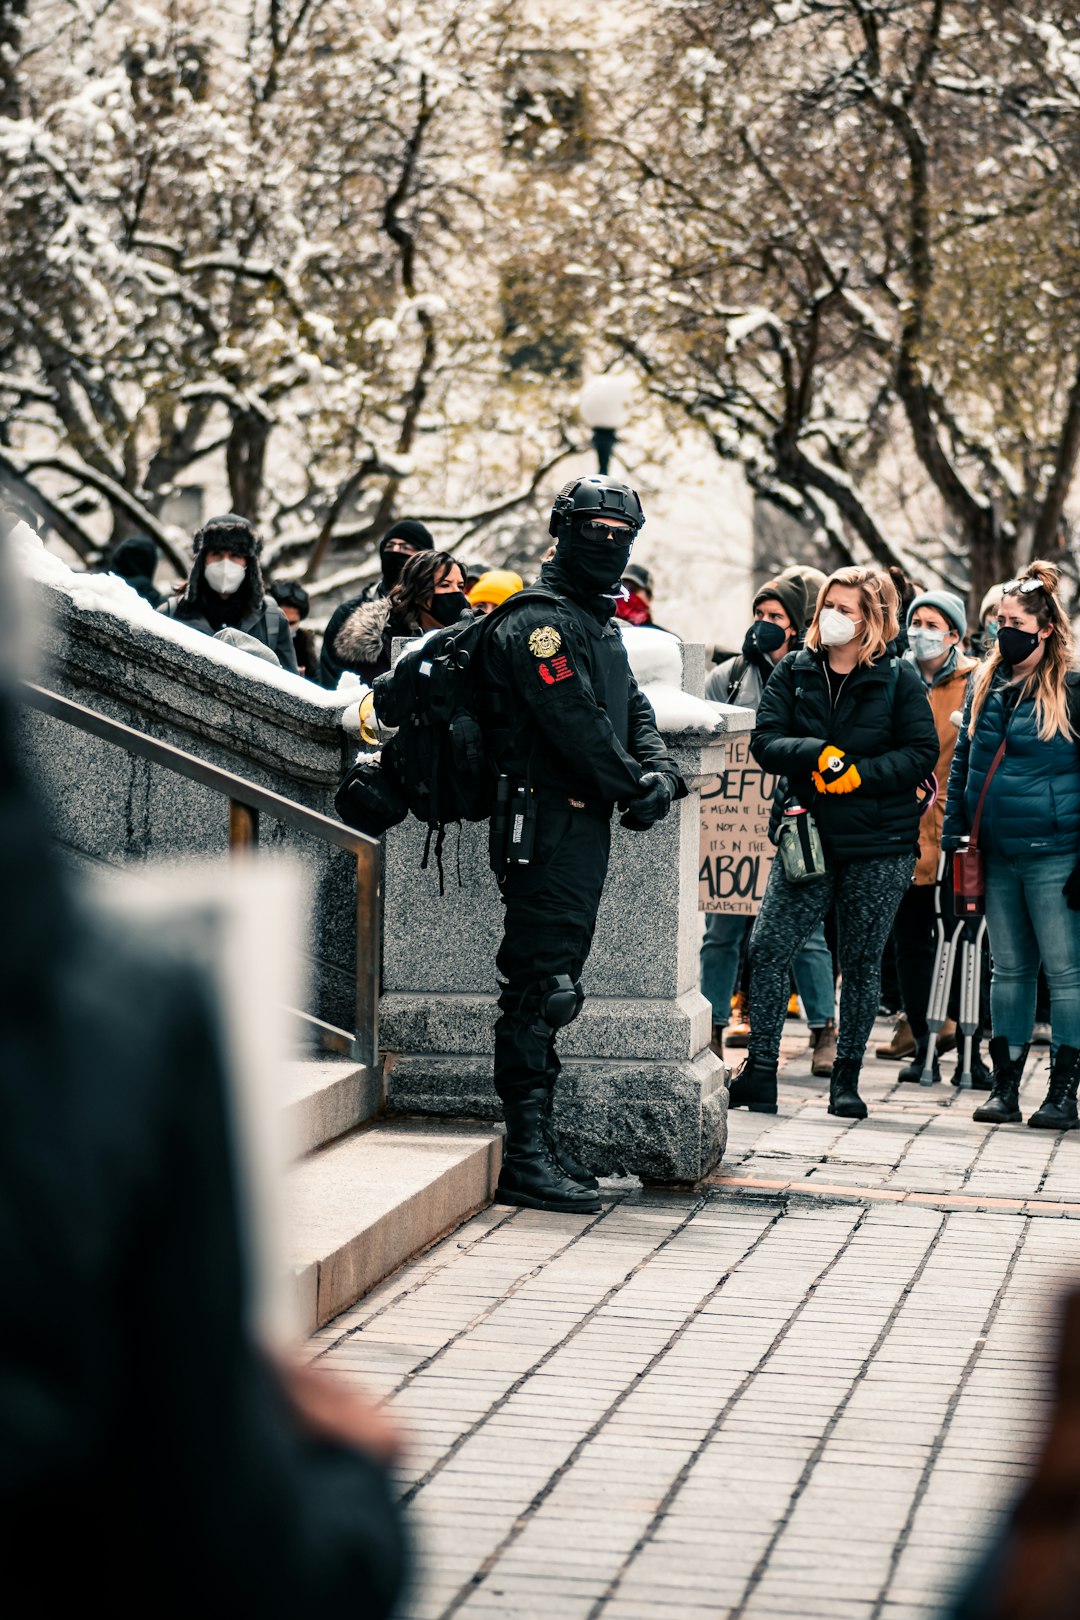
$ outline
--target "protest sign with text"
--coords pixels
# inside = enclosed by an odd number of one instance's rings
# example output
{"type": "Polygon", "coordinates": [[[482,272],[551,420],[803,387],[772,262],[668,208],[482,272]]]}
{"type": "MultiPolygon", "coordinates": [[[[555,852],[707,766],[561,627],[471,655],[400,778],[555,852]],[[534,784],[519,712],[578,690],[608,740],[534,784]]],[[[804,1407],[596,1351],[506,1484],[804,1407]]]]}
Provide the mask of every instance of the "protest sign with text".
{"type": "Polygon", "coordinates": [[[750,755],[748,736],[733,737],[727,752],[728,766],[721,776],[706,780],[701,786],[701,827],[699,865],[699,910],[753,916],[759,911],[775,849],[767,836],[775,776],[761,768],[750,755]]]}

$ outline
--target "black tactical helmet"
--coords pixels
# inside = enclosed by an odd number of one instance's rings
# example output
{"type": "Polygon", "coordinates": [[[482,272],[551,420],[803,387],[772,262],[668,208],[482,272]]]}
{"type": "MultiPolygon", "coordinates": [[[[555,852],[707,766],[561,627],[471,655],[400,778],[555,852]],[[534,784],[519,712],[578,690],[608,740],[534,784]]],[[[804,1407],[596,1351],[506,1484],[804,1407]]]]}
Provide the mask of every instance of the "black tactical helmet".
{"type": "Polygon", "coordinates": [[[572,480],[566,484],[556,497],[549,522],[549,534],[556,538],[568,532],[574,516],[594,513],[622,520],[630,524],[635,534],[644,523],[645,519],[639,496],[628,486],[599,474],[572,480]]]}

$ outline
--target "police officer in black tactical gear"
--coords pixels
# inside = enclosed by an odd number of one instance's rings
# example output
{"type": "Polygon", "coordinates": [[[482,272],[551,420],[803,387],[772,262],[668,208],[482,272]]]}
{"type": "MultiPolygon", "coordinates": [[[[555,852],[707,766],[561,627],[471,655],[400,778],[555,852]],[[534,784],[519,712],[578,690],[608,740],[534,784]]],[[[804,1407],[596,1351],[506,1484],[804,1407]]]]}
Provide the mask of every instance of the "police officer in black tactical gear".
{"type": "Polygon", "coordinates": [[[623,827],[648,830],[687,789],[657,730],[652,707],[634,680],[614,616],[616,596],[644,515],[636,492],[606,477],[594,475],[567,483],[554,504],[549,531],[558,538],[554,558],[543,567],[540,590],[494,626],[484,652],[492,695],[491,726],[485,728],[500,771],[499,810],[492,822],[492,857],[505,905],[505,934],[496,959],[501,987],[495,1037],[495,1087],[503,1103],[507,1134],[497,1200],[547,1210],[590,1212],[599,1208],[597,1179],[560,1147],[553,1125],[553,1095],[561,1067],[554,1048],[557,1031],[577,1017],[584,1000],[579,978],[590,949],[608,864],[611,816],[618,803],[623,827]]]}

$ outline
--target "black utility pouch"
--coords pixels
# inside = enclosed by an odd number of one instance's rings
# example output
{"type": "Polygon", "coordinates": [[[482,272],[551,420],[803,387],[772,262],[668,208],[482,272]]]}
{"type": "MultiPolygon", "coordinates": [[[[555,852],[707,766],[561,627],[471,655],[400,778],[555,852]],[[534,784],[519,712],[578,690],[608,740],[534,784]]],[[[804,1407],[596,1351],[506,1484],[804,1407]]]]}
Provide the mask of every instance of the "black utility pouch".
{"type": "Polygon", "coordinates": [[[509,831],[511,791],[510,777],[502,774],[497,780],[495,807],[489,823],[489,865],[497,877],[503,876],[507,862],[507,843],[509,831]]]}

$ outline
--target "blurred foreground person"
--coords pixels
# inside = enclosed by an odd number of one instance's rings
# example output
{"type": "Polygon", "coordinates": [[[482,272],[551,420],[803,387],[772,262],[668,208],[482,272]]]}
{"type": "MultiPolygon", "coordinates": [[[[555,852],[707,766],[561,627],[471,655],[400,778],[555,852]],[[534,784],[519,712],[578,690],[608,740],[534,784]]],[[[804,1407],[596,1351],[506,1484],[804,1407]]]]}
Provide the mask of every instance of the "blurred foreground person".
{"type": "Polygon", "coordinates": [[[232,512],[209,520],[195,535],[192,569],[182,591],[164,603],[158,611],[213,636],[225,628],[238,630],[266,646],[284,669],[296,674],[298,669],[288,622],[264,586],[259,563],[261,543],[250,521],[232,512]]]}
{"type": "Polygon", "coordinates": [[[17,927],[0,931],[0,1488],[3,1589],[12,1614],[72,1615],[98,1603],[117,1620],[149,1614],[171,1620],[233,1611],[281,1620],[337,1612],[378,1620],[390,1614],[403,1584],[406,1562],[402,1523],[385,1468],[397,1445],[388,1421],[368,1403],[312,1368],[270,1363],[248,1336],[248,1268],[240,1243],[237,1180],[218,1008],[207,974],[163,940],[158,949],[77,904],[42,829],[43,819],[15,768],[13,703],[0,685],[0,884],[17,927]]]}
{"type": "Polygon", "coordinates": [[[1031,1480],[979,1566],[940,1620],[1075,1620],[1080,1613],[1080,1292],[1067,1296],[1055,1380],[1054,1405],[1049,1430],[1031,1480]]]}

